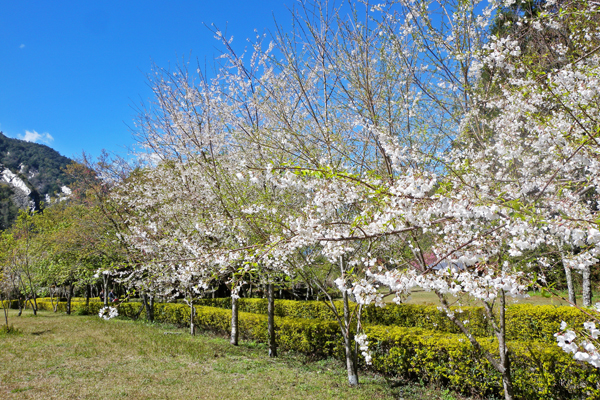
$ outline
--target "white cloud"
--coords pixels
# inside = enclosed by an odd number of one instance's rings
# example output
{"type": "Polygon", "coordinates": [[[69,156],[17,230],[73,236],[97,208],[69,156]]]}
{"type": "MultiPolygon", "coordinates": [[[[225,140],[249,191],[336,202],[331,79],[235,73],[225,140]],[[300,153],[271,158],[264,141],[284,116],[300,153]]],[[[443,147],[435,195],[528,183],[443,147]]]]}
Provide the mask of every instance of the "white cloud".
{"type": "Polygon", "coordinates": [[[22,44],[18,47],[21,49],[25,48],[25,44],[22,44]]]}
{"type": "Polygon", "coordinates": [[[26,130],[24,135],[18,135],[19,139],[34,143],[39,141],[47,144],[52,142],[54,139],[50,134],[46,132],[41,134],[35,131],[30,131],[26,130]]]}

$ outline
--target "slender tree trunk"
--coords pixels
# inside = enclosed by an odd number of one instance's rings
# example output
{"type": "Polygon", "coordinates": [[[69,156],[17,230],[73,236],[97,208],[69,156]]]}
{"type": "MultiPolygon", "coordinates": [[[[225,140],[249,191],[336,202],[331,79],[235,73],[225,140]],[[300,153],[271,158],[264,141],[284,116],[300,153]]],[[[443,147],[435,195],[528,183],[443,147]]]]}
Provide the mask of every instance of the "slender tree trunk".
{"type": "Polygon", "coordinates": [[[89,304],[91,295],[91,285],[87,284],[86,287],[86,308],[89,308],[89,304]]]}
{"type": "Polygon", "coordinates": [[[7,297],[7,300],[2,299],[2,297],[0,297],[0,302],[2,302],[2,305],[5,317],[5,323],[8,330],[8,309],[10,306],[11,300],[10,302],[10,297],[7,297]],[[6,304],[5,302],[7,301],[8,303],[6,304]]]}
{"type": "MultiPolygon", "coordinates": [[[[37,309],[38,311],[37,304],[37,298],[35,289],[33,284],[32,279],[29,273],[28,263],[26,263],[26,269],[27,267],[26,276],[27,278],[29,283],[29,287],[32,297],[30,301],[34,315],[37,315],[37,309]]],[[[23,284],[24,289],[25,288],[25,284],[23,284]]]]}
{"type": "Polygon", "coordinates": [[[436,292],[436,293],[446,315],[463,333],[472,345],[502,376],[505,400],[513,400],[513,389],[510,368],[510,362],[508,349],[506,345],[505,336],[506,329],[505,320],[505,300],[503,291],[501,290],[502,294],[501,303],[500,318],[498,322],[494,316],[492,305],[487,302],[483,302],[487,317],[492,325],[494,332],[498,339],[498,347],[500,355],[500,360],[496,359],[490,352],[481,346],[477,339],[456,316],[451,310],[449,305],[443,294],[436,292]]]}
{"type": "MultiPolygon", "coordinates": [[[[37,307],[37,297],[35,292],[33,289],[33,285],[30,286],[31,292],[31,298],[28,299],[28,300],[31,305],[34,315],[37,315],[38,308],[37,307]]],[[[27,304],[27,300],[26,298],[26,302],[27,304]]]]}
{"type": "Polygon", "coordinates": [[[34,315],[37,315],[37,305],[35,288],[30,274],[29,273],[28,262],[25,263],[26,268],[25,273],[28,283],[28,288],[26,283],[21,279],[21,284],[23,288],[23,293],[27,293],[28,291],[32,294],[30,299],[26,294],[25,304],[25,308],[28,300],[31,305],[34,315]]]}
{"type": "Polygon", "coordinates": [[[505,400],[512,400],[514,395],[511,372],[509,352],[506,343],[506,323],[505,314],[506,302],[504,290],[500,290],[500,318],[499,322],[500,328],[497,332],[498,343],[500,356],[500,363],[503,368],[502,375],[503,385],[505,396],[505,400]]]}
{"type": "Polygon", "coordinates": [[[190,310],[190,334],[193,336],[195,336],[196,329],[195,326],[195,312],[196,310],[193,303],[193,300],[191,300],[190,302],[189,300],[190,310]]]}
{"type": "Polygon", "coordinates": [[[268,293],[268,324],[269,346],[269,357],[277,357],[277,347],[275,331],[274,313],[275,311],[274,297],[274,293],[273,284],[269,283],[267,287],[268,293]]]}
{"type": "Polygon", "coordinates": [[[358,377],[356,361],[356,355],[352,344],[350,326],[350,310],[347,291],[343,290],[344,323],[345,325],[343,334],[344,338],[344,342],[346,362],[347,367],[348,381],[351,386],[355,386],[358,385],[358,377]]]}
{"type": "Polygon", "coordinates": [[[230,343],[235,346],[239,345],[238,344],[239,331],[238,328],[238,298],[234,295],[231,299],[232,314],[231,325],[231,334],[230,343]]]}
{"type": "Polygon", "coordinates": [[[572,272],[571,268],[567,266],[566,262],[565,264],[562,248],[560,252],[562,262],[566,277],[568,293],[569,302],[575,305],[576,305],[576,297],[574,287],[573,285],[572,272]]]}
{"type": "Polygon", "coordinates": [[[21,301],[21,299],[19,296],[17,299],[18,308],[19,308],[18,316],[20,317],[22,314],[24,306],[21,301]]]}
{"type": "Polygon", "coordinates": [[[31,300],[30,298],[29,301],[31,305],[34,315],[37,315],[37,300],[35,292],[34,294],[33,292],[31,300]]]}
{"type": "Polygon", "coordinates": [[[154,322],[155,318],[154,310],[155,298],[152,294],[149,299],[149,306],[151,322],[154,322]]]}
{"type": "Polygon", "coordinates": [[[56,290],[56,288],[52,289],[51,290],[51,301],[53,312],[55,313],[57,312],[58,304],[58,298],[56,304],[54,302],[54,298],[56,290]]]}
{"type": "Polygon", "coordinates": [[[71,301],[73,294],[73,292],[74,284],[70,283],[68,286],[67,299],[67,315],[71,315],[71,301]]]}
{"type": "Polygon", "coordinates": [[[142,295],[142,299],[144,306],[146,310],[146,318],[149,322],[153,322],[154,320],[154,298],[153,296],[149,296],[144,292],[142,295]]]}
{"type": "MultiPolygon", "coordinates": [[[[342,332],[344,339],[345,354],[348,378],[348,381],[351,386],[358,386],[357,360],[353,345],[352,344],[350,325],[351,316],[347,289],[342,291],[343,301],[344,326],[342,332]]],[[[339,260],[341,276],[344,277],[345,269],[345,261],[342,255],[339,260]]]]}
{"type": "Polygon", "coordinates": [[[566,277],[567,285],[569,302],[570,302],[574,305],[576,305],[576,297],[574,288],[573,284],[572,273],[571,269],[567,266],[566,265],[564,266],[566,277]]]}
{"type": "Polygon", "coordinates": [[[103,289],[104,297],[103,299],[104,307],[107,307],[108,305],[108,275],[103,273],[103,289]]]}
{"type": "Polygon", "coordinates": [[[590,307],[592,304],[591,276],[590,266],[586,266],[582,272],[582,300],[583,306],[590,307]]]}

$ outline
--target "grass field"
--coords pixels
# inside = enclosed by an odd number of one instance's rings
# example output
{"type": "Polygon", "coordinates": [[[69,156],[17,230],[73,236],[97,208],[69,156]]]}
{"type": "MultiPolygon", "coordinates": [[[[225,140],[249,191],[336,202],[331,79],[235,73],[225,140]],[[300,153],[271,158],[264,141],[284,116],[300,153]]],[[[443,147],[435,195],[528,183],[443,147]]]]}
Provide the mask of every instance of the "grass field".
{"type": "MultiPolygon", "coordinates": [[[[509,304],[522,304],[545,305],[568,306],[569,303],[556,296],[546,297],[542,296],[539,292],[530,292],[528,298],[518,299],[516,300],[508,299],[509,304]]],[[[433,292],[417,289],[412,292],[410,300],[406,301],[407,304],[440,305],[437,295],[433,292]]],[[[595,293],[592,304],[600,301],[600,297],[595,293]]],[[[582,305],[581,296],[577,296],[577,304],[582,305]]],[[[393,296],[386,297],[386,301],[390,302],[393,300],[393,296]]],[[[567,293],[562,293],[561,291],[560,295],[566,298],[568,297],[567,293]]],[[[482,305],[479,303],[473,303],[473,305],[482,305]]],[[[452,295],[448,299],[453,300],[452,295]]]]}
{"type": "Polygon", "coordinates": [[[391,382],[377,375],[362,373],[360,388],[347,387],[343,365],[335,360],[312,361],[301,355],[286,354],[276,359],[268,359],[264,345],[246,342],[237,347],[230,346],[225,339],[206,334],[191,337],[182,330],[171,326],[116,319],[104,321],[95,316],[70,316],[41,311],[36,318],[28,311],[19,319],[12,310],[9,322],[22,331],[20,335],[0,335],[0,399],[286,399],[463,399],[458,395],[416,383],[391,382]]]}

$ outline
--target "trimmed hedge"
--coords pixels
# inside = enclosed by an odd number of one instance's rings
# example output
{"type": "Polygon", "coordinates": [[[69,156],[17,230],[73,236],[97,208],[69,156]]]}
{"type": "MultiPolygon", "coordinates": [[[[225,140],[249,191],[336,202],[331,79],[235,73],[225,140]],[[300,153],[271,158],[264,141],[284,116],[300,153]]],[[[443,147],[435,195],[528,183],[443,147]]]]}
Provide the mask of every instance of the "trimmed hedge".
{"type": "MultiPolygon", "coordinates": [[[[398,327],[371,326],[366,328],[367,334],[374,348],[373,367],[384,374],[401,376],[434,381],[462,392],[483,396],[497,395],[502,392],[501,376],[469,342],[464,336],[398,327]]],[[[511,341],[507,344],[511,352],[511,367],[516,398],[536,399],[540,398],[551,399],[583,398],[596,399],[600,397],[600,371],[573,359],[571,355],[564,352],[557,346],[549,346],[545,343],[511,341]]],[[[497,342],[490,338],[483,338],[478,340],[485,349],[497,355],[497,342]]]]}
{"type": "MultiPolygon", "coordinates": [[[[561,321],[565,321],[571,326],[581,327],[589,318],[574,307],[558,307],[547,305],[542,306],[524,304],[508,306],[506,312],[507,340],[540,341],[555,344],[554,334],[559,331],[561,321]]],[[[462,334],[458,328],[435,306],[407,304],[390,304],[383,308],[368,306],[363,311],[363,324],[422,328],[442,333],[462,334]]],[[[324,302],[316,301],[275,300],[275,315],[279,317],[287,317],[305,319],[336,320],[333,314],[324,302]]],[[[467,326],[475,337],[493,337],[491,326],[482,307],[456,307],[452,309],[459,315],[462,321],[468,321],[467,326]]],[[[241,298],[238,304],[239,310],[243,312],[267,315],[267,299],[241,298]]],[[[227,309],[231,309],[231,298],[208,299],[199,299],[199,305],[227,309]]],[[[73,298],[72,303],[75,310],[75,303],[86,301],[82,298],[73,298]]],[[[335,302],[338,310],[342,311],[342,302],[335,302]]],[[[42,301],[51,302],[46,298],[39,298],[38,304],[42,301]]],[[[13,308],[18,307],[13,299],[13,308]]]]}
{"type": "MultiPolygon", "coordinates": [[[[365,329],[373,355],[372,369],[386,375],[435,382],[461,392],[485,397],[498,396],[502,393],[501,378],[484,357],[475,350],[464,336],[416,327],[366,325],[365,329]]],[[[507,343],[511,353],[511,365],[517,398],[532,398],[557,399],[580,398],[595,399],[600,398],[600,371],[584,363],[576,361],[556,345],[550,346],[546,343],[532,340],[518,341],[512,340],[507,343]]],[[[331,320],[275,317],[276,333],[280,349],[295,351],[318,357],[334,356],[343,359],[342,339],[336,322],[331,320]]],[[[222,334],[229,334],[230,329],[231,311],[217,307],[197,306],[195,322],[198,327],[222,334]]],[[[240,337],[267,343],[267,316],[260,313],[239,312],[240,337]]],[[[184,325],[189,323],[190,309],[187,305],[174,303],[155,304],[155,317],[156,321],[184,325]]],[[[143,311],[141,303],[130,303],[119,304],[120,316],[131,317],[143,311]]],[[[479,338],[480,343],[493,354],[497,354],[497,342],[491,338],[479,338]]],[[[104,305],[98,301],[91,301],[88,309],[90,313],[97,313],[104,305]]],[[[51,301],[41,298],[38,302],[40,309],[52,310],[51,301]]],[[[524,321],[516,327],[525,331],[532,329],[532,321],[524,321]]],[[[73,313],[86,306],[82,301],[73,301],[73,313]]],[[[261,302],[244,300],[240,303],[249,303],[256,307],[262,307],[261,302]]],[[[547,310],[541,317],[551,319],[557,315],[547,310]]],[[[66,308],[66,303],[60,302],[58,308],[63,312],[66,308]]],[[[527,305],[523,312],[532,312],[527,305]]],[[[518,311],[522,306],[510,309],[518,311]]]]}
{"type": "MultiPolygon", "coordinates": [[[[541,306],[537,305],[522,304],[508,306],[506,312],[507,340],[529,340],[556,343],[554,333],[559,332],[561,321],[566,321],[569,325],[581,327],[589,318],[575,308],[564,306],[558,307],[550,305],[541,306]]],[[[368,306],[363,311],[362,320],[364,324],[410,327],[417,327],[439,332],[460,334],[459,329],[435,306],[407,304],[390,304],[383,308],[368,306]]],[[[311,301],[275,300],[275,316],[311,319],[335,319],[333,313],[323,302],[311,301]]],[[[467,325],[474,336],[481,337],[492,336],[492,328],[482,307],[452,307],[462,321],[468,321],[467,325]]],[[[267,314],[267,300],[241,298],[238,304],[239,310],[247,312],[263,314],[267,314]]],[[[231,298],[220,298],[218,299],[199,299],[199,305],[217,307],[231,309],[231,298]]],[[[335,302],[338,310],[342,311],[342,302],[335,302]]]]}

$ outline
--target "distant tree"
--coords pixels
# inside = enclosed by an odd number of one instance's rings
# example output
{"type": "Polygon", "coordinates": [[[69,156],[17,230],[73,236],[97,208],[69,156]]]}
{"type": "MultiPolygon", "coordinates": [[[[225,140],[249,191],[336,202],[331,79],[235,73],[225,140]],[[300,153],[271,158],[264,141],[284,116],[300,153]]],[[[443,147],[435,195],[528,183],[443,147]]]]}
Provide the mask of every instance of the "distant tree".
{"type": "Polygon", "coordinates": [[[8,185],[0,183],[0,231],[9,228],[14,222],[18,215],[18,207],[14,203],[11,198],[14,194],[13,189],[8,185]]]}

